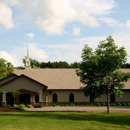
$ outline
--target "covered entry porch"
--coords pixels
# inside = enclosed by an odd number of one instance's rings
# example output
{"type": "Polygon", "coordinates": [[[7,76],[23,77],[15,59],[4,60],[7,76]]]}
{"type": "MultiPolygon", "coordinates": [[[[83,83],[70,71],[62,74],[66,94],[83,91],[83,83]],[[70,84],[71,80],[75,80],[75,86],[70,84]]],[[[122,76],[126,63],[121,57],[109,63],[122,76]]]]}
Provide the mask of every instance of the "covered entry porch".
{"type": "Polygon", "coordinates": [[[20,104],[21,103],[26,104],[24,105],[30,104],[34,105],[38,103],[42,105],[40,106],[46,105],[46,96],[47,86],[44,85],[24,75],[22,75],[18,77],[13,80],[12,80],[7,83],[1,85],[3,89],[2,98],[2,106],[6,106],[8,104],[12,105],[13,100],[11,99],[14,97],[11,97],[10,92],[15,89],[16,90],[17,90],[21,93],[16,99],[16,104],[20,104]]]}

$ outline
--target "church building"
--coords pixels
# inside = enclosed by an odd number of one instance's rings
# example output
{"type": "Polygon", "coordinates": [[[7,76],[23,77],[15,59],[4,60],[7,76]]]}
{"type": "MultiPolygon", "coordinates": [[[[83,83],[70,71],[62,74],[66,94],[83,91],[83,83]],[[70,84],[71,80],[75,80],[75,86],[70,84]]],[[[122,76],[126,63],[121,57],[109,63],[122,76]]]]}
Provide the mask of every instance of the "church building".
{"type": "MultiPolygon", "coordinates": [[[[43,106],[48,106],[54,104],[52,103],[59,104],[67,104],[71,103],[78,104],[84,104],[91,103],[91,97],[87,97],[83,95],[85,94],[79,89],[84,85],[80,83],[80,78],[75,74],[76,69],[70,68],[62,68],[64,69],[56,68],[58,69],[54,68],[53,69],[49,68],[43,68],[45,69],[37,68],[31,68],[30,64],[29,53],[28,48],[27,51],[27,55],[25,65],[25,69],[14,69],[14,73],[11,75],[1,80],[0,81],[0,85],[3,89],[3,93],[1,94],[0,101],[2,105],[2,106],[6,106],[8,104],[12,105],[13,103],[13,98],[10,94],[11,91],[15,89],[20,91],[21,94],[16,98],[16,103],[19,104],[23,103],[26,104],[30,104],[34,105],[39,104],[43,106]]],[[[124,93],[122,98],[120,97],[115,97],[115,95],[111,94],[110,97],[110,102],[130,102],[130,81],[129,81],[125,84],[125,88],[123,89],[124,93]]],[[[95,102],[106,102],[106,95],[104,95],[95,102]]],[[[130,69],[122,69],[123,72],[130,72],[130,69]]]]}

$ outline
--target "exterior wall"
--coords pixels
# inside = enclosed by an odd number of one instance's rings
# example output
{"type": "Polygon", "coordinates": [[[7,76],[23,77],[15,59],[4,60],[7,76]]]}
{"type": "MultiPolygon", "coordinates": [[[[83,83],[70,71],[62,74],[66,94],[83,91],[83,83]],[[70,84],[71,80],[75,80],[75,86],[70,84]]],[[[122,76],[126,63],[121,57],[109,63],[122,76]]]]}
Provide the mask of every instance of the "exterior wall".
{"type": "Polygon", "coordinates": [[[129,91],[124,91],[124,95],[123,93],[122,97],[116,97],[116,102],[130,102],[130,91],[128,90],[129,91]]]}
{"type": "Polygon", "coordinates": [[[82,93],[79,89],[79,91],[73,90],[74,91],[68,90],[69,91],[64,90],[60,91],[56,90],[58,91],[53,91],[51,98],[52,99],[53,94],[56,93],[58,97],[58,102],[69,102],[69,96],[72,92],[74,95],[74,102],[89,102],[89,97],[85,97],[83,91],[82,93]]]}
{"type": "Polygon", "coordinates": [[[21,89],[30,90],[31,91],[38,92],[42,92],[42,85],[38,84],[35,82],[25,77],[20,77],[20,78],[9,83],[4,85],[3,87],[3,91],[8,92],[9,92],[14,89],[20,90],[21,89]]]}
{"type": "Polygon", "coordinates": [[[94,102],[106,102],[107,100],[107,96],[105,95],[103,95],[94,102]]]}
{"type": "MultiPolygon", "coordinates": [[[[67,90],[69,91],[65,90],[60,91],[56,90],[58,91],[53,91],[53,93],[51,95],[51,99],[52,101],[52,97],[54,93],[56,93],[58,97],[58,102],[69,102],[69,97],[70,93],[73,93],[74,95],[74,102],[82,102],[80,103],[85,102],[90,102],[90,97],[88,96],[89,97],[84,96],[84,93],[79,90],[79,91],[74,90],[72,91],[71,91],[67,90]]],[[[119,97],[115,96],[115,102],[130,102],[130,91],[124,91],[124,95],[123,93],[122,97],[119,97]]],[[[108,96],[104,95],[102,96],[95,101],[96,102],[106,102],[107,101],[107,97],[108,96]]],[[[109,98],[110,100],[110,95],[109,98]]],[[[51,100],[50,102],[52,102],[51,100]]]]}
{"type": "Polygon", "coordinates": [[[0,82],[0,85],[5,83],[11,80],[16,78],[18,76],[14,75],[12,75],[8,77],[4,79],[3,78],[0,82]]]}

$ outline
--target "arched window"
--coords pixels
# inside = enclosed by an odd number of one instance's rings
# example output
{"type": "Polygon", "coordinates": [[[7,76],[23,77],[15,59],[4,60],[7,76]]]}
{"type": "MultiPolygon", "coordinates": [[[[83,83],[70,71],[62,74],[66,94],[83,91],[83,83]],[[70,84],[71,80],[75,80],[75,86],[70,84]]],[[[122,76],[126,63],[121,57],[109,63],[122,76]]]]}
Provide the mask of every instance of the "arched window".
{"type": "Polygon", "coordinates": [[[52,99],[53,97],[53,102],[57,102],[58,100],[57,94],[55,93],[54,92],[52,99]]]}
{"type": "Polygon", "coordinates": [[[110,102],[115,102],[115,96],[116,95],[112,94],[110,96],[110,102]]]}
{"type": "Polygon", "coordinates": [[[35,98],[35,102],[39,102],[39,95],[36,95],[35,98]]]}
{"type": "Polygon", "coordinates": [[[69,102],[74,102],[74,94],[72,92],[69,96],[69,102]]]}

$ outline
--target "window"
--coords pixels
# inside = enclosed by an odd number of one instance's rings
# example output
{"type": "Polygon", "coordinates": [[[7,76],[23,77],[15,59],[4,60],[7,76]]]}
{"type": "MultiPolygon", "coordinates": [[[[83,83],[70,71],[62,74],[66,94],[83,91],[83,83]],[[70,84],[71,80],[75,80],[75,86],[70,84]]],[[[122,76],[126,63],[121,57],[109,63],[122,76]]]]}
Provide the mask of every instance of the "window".
{"type": "Polygon", "coordinates": [[[39,102],[39,95],[36,95],[35,98],[35,102],[39,102]]]}
{"type": "Polygon", "coordinates": [[[69,102],[74,102],[74,94],[72,92],[69,96],[69,102]]]}
{"type": "Polygon", "coordinates": [[[112,94],[110,96],[110,102],[115,102],[115,96],[116,95],[112,94]]]}
{"type": "Polygon", "coordinates": [[[55,93],[54,92],[52,99],[53,97],[53,102],[57,102],[58,100],[57,94],[55,93]]]}

